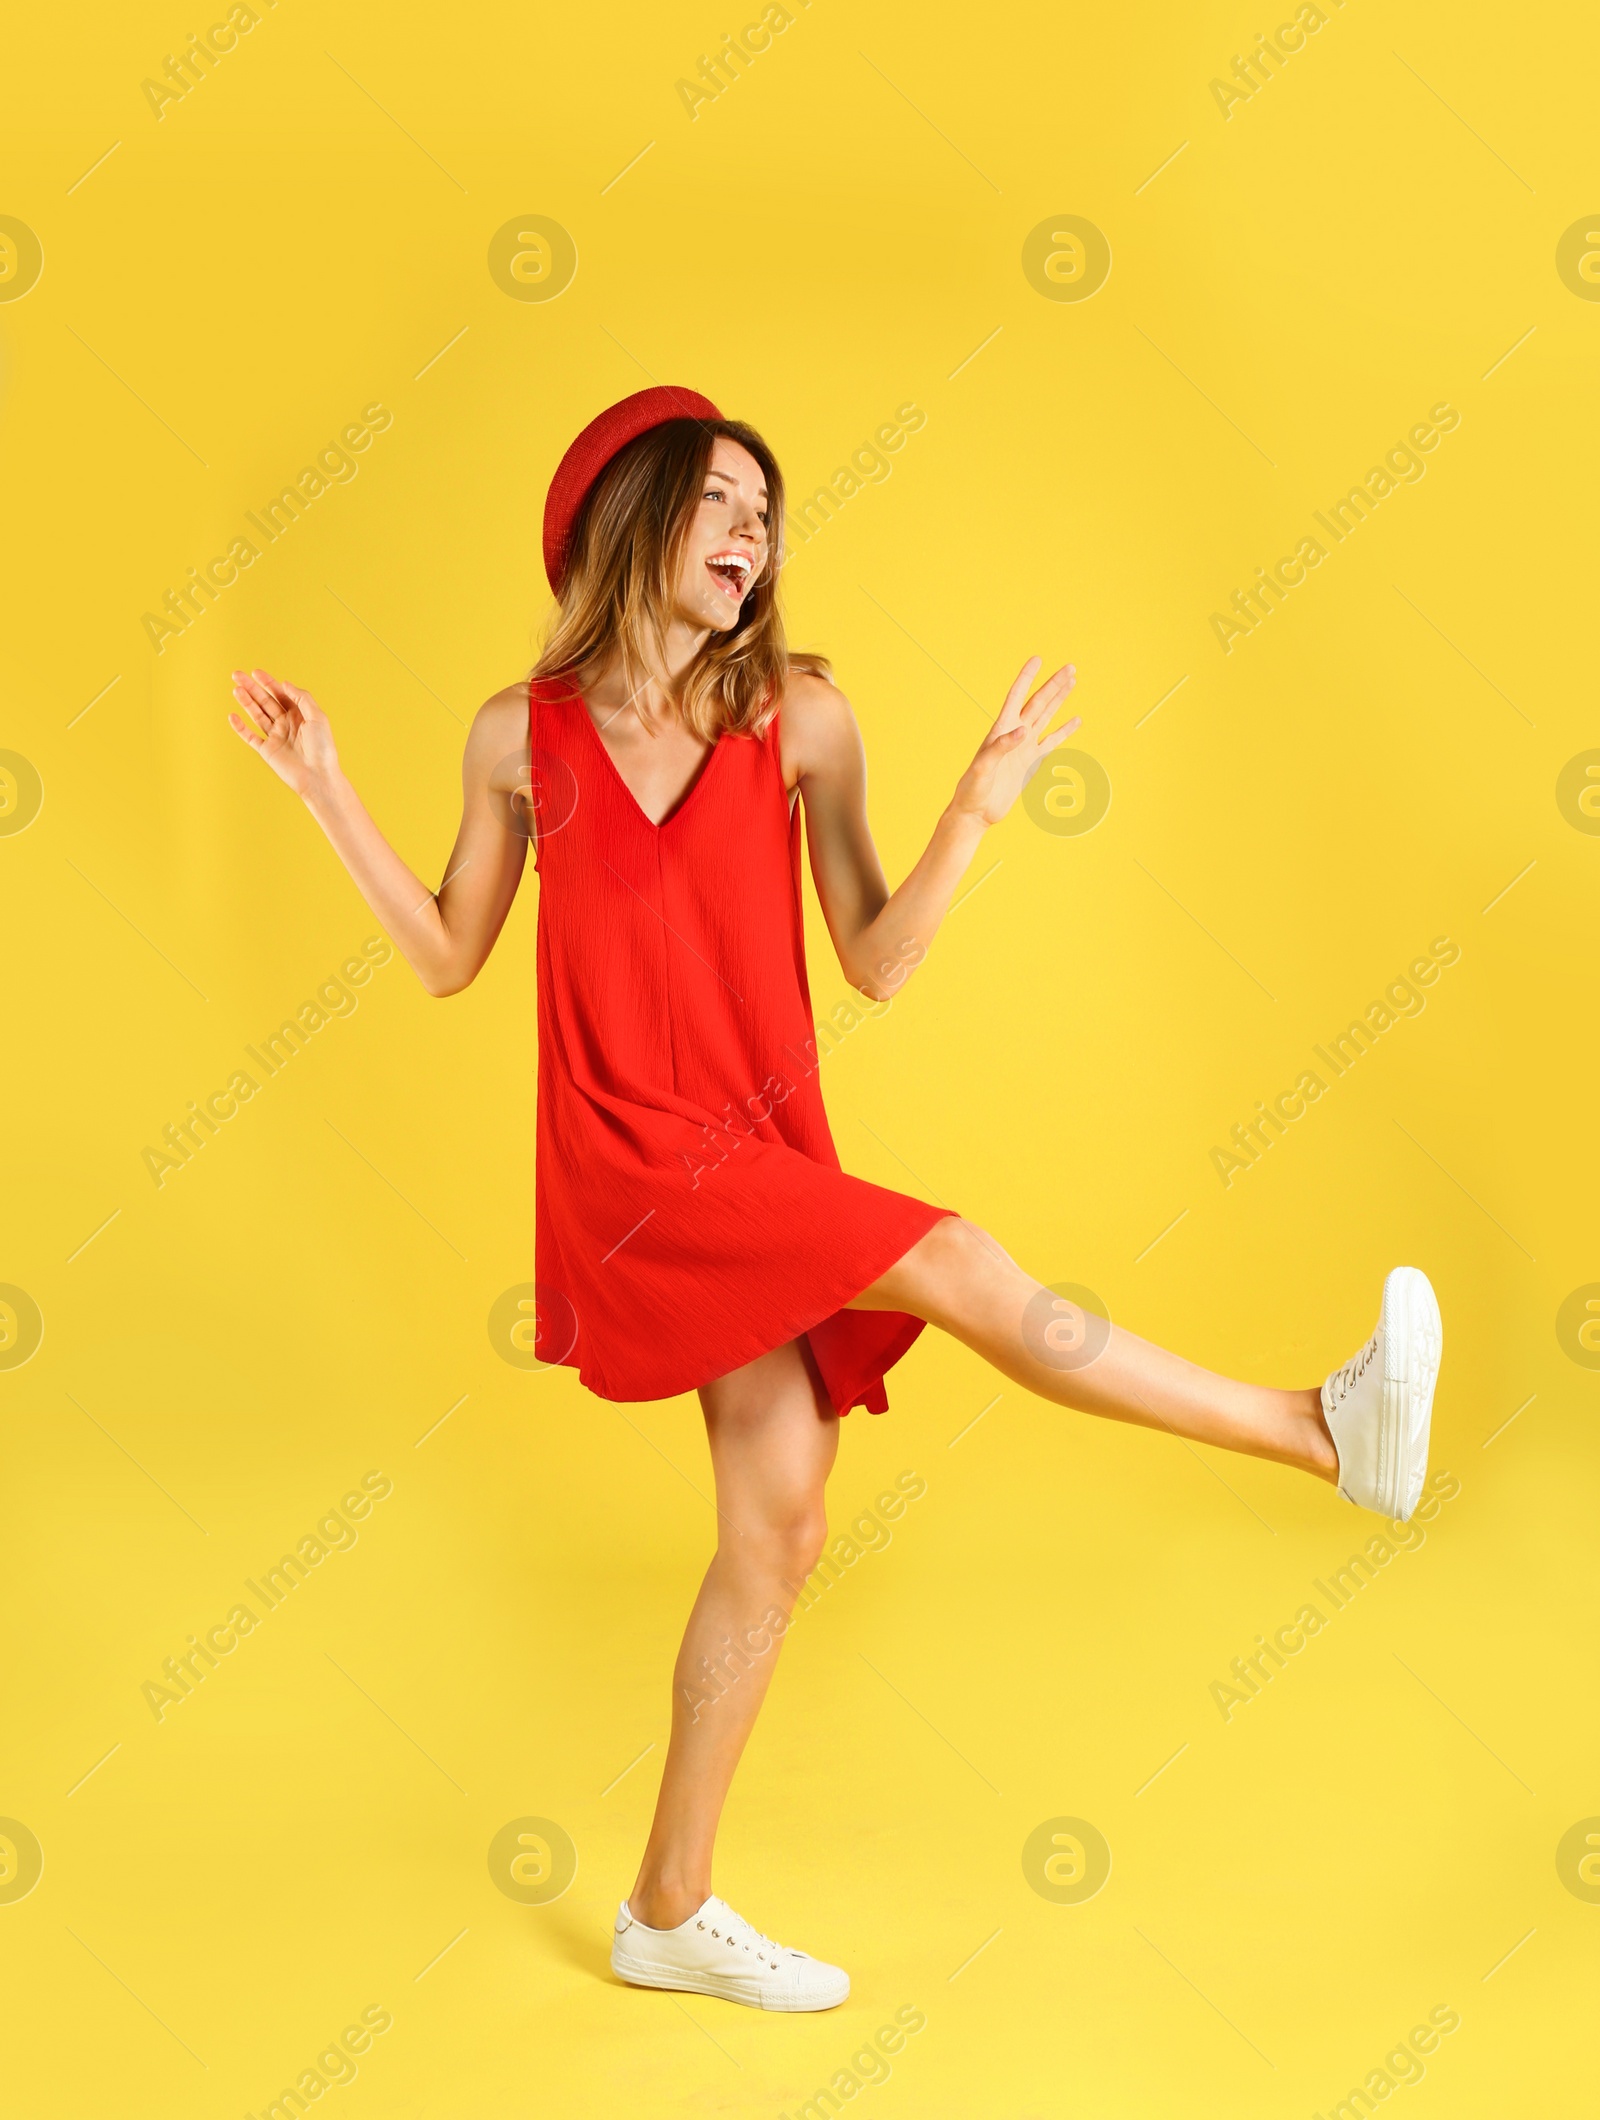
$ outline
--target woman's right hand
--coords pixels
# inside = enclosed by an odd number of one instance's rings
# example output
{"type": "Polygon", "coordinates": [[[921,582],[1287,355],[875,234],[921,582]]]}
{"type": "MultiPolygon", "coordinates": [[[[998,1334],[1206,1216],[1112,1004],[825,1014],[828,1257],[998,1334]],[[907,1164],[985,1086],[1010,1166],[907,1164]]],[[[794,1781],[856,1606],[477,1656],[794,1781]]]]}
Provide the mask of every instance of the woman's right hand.
{"type": "Polygon", "coordinates": [[[233,671],[233,695],[245,713],[229,713],[229,726],[302,798],[338,777],[338,759],[329,721],[309,693],[258,668],[251,672],[233,671]]]}

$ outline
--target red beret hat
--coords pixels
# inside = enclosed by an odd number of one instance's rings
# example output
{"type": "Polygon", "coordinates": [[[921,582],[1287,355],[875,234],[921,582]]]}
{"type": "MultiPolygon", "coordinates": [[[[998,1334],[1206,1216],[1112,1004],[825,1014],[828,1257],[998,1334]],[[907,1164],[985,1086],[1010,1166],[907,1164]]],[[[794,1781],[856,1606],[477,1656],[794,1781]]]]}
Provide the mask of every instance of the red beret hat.
{"type": "Polygon", "coordinates": [[[719,421],[723,415],[709,399],[690,389],[676,386],[655,386],[636,393],[609,407],[586,426],[565,452],[547,493],[543,524],[543,557],[551,588],[559,594],[571,531],[583,502],[601,472],[623,448],[644,433],[669,421],[684,418],[719,421]]]}

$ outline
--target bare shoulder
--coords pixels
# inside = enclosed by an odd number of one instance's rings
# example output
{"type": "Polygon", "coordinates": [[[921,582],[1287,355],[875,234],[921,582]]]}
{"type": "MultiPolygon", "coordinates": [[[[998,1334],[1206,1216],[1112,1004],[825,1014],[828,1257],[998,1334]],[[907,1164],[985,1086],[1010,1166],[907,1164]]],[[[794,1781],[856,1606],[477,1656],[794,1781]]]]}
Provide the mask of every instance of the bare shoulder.
{"type": "Polygon", "coordinates": [[[529,679],[523,678],[506,686],[487,699],[478,710],[474,723],[474,731],[480,728],[499,734],[513,733],[518,727],[526,730],[529,714],[529,679]]]}
{"type": "Polygon", "coordinates": [[[804,776],[849,770],[861,755],[861,737],[848,697],[832,682],[812,673],[792,669],[785,684],[780,713],[780,743],[786,782],[792,789],[804,776]]]}
{"type": "Polygon", "coordinates": [[[525,678],[508,685],[486,700],[476,713],[466,741],[464,769],[469,776],[483,778],[496,787],[516,785],[529,753],[529,682],[525,678]]]}

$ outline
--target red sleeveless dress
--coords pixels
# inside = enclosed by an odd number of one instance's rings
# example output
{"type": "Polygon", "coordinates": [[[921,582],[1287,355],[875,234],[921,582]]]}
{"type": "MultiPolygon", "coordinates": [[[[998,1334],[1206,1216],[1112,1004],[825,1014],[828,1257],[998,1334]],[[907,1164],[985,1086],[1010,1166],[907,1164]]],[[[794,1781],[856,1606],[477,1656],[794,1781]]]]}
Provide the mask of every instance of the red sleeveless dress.
{"type": "Polygon", "coordinates": [[[722,735],[677,809],[653,826],[626,786],[578,694],[562,681],[530,683],[534,858],[539,877],[535,1258],[538,1359],[572,1366],[599,1397],[635,1402],[683,1394],[805,1334],[836,1412],[888,1410],[883,1375],[923,1330],[908,1314],[842,1309],[950,1211],[842,1173],[821,1095],[802,940],[799,808],[783,785],[776,718],[762,738],[722,735]]]}

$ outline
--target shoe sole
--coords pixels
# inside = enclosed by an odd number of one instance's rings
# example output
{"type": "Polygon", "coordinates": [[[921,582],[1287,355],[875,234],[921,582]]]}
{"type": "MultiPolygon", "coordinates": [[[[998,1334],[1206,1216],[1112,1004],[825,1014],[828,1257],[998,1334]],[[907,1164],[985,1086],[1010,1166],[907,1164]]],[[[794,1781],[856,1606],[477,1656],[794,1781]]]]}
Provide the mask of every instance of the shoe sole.
{"type": "Polygon", "coordinates": [[[1408,1522],[1419,1500],[1428,1462],[1433,1398],[1442,1355],[1442,1322],[1436,1297],[1425,1273],[1413,1267],[1398,1267],[1386,1277],[1383,1294],[1384,1382],[1377,1485],[1387,1514],[1395,1521],[1408,1522]]]}
{"type": "Polygon", "coordinates": [[[811,2012],[838,2007],[850,1994],[849,1976],[840,1974],[844,1984],[840,1992],[825,1999],[778,1999],[761,1992],[758,1982],[741,1983],[728,1976],[700,1974],[631,1962],[620,1963],[614,1954],[611,1961],[613,1971],[626,1983],[659,1990],[698,1993],[765,2010],[790,2013],[811,2012]]]}

